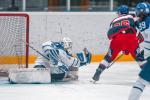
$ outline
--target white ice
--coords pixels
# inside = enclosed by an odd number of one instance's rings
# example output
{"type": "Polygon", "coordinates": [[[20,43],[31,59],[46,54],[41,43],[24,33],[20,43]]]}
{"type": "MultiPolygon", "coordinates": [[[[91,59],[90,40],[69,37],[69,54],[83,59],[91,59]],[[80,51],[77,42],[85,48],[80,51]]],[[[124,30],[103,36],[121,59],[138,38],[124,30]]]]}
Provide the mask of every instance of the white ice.
{"type": "MultiPolygon", "coordinates": [[[[118,62],[120,63],[116,63],[112,66],[109,69],[105,70],[100,79],[96,84],[90,83],[91,78],[93,75],[98,65],[98,63],[94,63],[87,66],[81,67],[79,73],[79,80],[75,82],[59,82],[51,84],[9,84],[3,79],[1,79],[0,83],[0,100],[127,100],[130,91],[134,83],[138,76],[140,69],[136,63],[137,62],[118,62]]],[[[150,87],[146,87],[146,88],[143,93],[140,100],[150,100],[150,87]]]]}

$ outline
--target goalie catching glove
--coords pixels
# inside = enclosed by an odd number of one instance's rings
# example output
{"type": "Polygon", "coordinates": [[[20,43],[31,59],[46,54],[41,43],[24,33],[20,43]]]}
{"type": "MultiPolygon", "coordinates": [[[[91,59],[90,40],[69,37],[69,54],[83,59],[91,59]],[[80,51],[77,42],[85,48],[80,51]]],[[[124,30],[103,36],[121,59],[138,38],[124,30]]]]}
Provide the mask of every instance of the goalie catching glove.
{"type": "Polygon", "coordinates": [[[82,52],[76,54],[77,58],[80,60],[80,66],[86,65],[86,64],[91,62],[91,60],[92,54],[86,49],[88,48],[84,48],[82,52]]]}

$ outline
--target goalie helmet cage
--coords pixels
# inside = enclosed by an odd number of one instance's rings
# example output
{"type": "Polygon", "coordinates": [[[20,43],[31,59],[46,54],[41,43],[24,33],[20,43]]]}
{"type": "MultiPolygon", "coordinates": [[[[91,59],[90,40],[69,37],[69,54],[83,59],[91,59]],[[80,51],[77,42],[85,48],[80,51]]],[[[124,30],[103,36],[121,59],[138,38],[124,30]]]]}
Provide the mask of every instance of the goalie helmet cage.
{"type": "Polygon", "coordinates": [[[22,67],[26,68],[28,67],[29,51],[29,45],[28,47],[29,39],[29,16],[28,14],[20,13],[0,13],[0,72],[7,72],[10,67],[22,67]]]}

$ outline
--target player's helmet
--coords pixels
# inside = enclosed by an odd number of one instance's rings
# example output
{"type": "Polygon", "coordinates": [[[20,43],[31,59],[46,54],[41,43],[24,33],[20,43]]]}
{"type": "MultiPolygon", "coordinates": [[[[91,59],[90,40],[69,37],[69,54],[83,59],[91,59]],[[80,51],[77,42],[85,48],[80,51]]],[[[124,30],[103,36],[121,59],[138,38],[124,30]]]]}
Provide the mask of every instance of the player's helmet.
{"type": "Polygon", "coordinates": [[[128,14],[129,13],[129,9],[127,5],[122,5],[120,6],[119,6],[117,10],[118,14],[122,14],[120,15],[124,14],[128,14]]]}
{"type": "Polygon", "coordinates": [[[150,5],[146,3],[138,3],[136,7],[136,15],[139,17],[142,15],[146,16],[150,14],[150,5]]]}
{"type": "Polygon", "coordinates": [[[72,50],[72,44],[73,46],[72,40],[68,37],[64,37],[62,41],[62,43],[65,49],[69,52],[73,51],[72,50]]]}

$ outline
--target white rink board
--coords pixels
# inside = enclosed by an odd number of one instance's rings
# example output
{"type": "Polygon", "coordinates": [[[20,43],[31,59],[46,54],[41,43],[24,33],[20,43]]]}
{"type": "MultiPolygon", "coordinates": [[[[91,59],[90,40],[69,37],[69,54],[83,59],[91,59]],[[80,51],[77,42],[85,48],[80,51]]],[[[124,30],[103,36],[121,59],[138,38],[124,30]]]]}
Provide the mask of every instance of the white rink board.
{"type": "MultiPolygon", "coordinates": [[[[107,32],[110,24],[112,20],[116,17],[116,13],[114,12],[8,12],[11,13],[25,13],[29,14],[30,20],[30,32],[29,37],[30,44],[34,47],[39,50],[41,49],[41,44],[46,41],[52,40],[57,41],[61,39],[63,38],[61,37],[67,36],[71,38],[74,44],[73,49],[73,53],[79,52],[80,51],[85,47],[86,47],[94,54],[102,54],[106,52],[109,44],[109,41],[107,37],[107,32]],[[61,35],[61,31],[60,27],[61,28],[63,33],[61,35]]],[[[30,51],[30,54],[36,54],[36,53],[32,51],[32,48],[30,51]]],[[[0,12],[3,13],[9,13],[7,12],[0,12]]]]}
{"type": "MultiPolygon", "coordinates": [[[[79,76],[79,81],[75,82],[67,82],[48,84],[4,84],[3,85],[4,81],[0,80],[0,96],[1,100],[127,100],[130,91],[132,87],[132,86],[137,78],[137,74],[139,73],[140,69],[137,64],[138,63],[132,62],[124,62],[120,63],[116,63],[110,68],[103,73],[100,80],[97,84],[91,84],[89,81],[94,73],[98,65],[98,63],[94,63],[87,66],[81,67],[79,72],[80,78],[79,76]]],[[[150,95],[149,90],[150,92],[150,87],[146,87],[140,100],[149,100],[150,95]]]]}
{"type": "MultiPolygon", "coordinates": [[[[109,44],[109,41],[106,34],[109,27],[110,22],[116,17],[116,14],[113,12],[81,12],[83,13],[77,12],[28,12],[28,13],[30,16],[30,42],[32,45],[40,50],[41,44],[46,41],[52,40],[57,41],[61,39],[62,37],[67,36],[71,38],[74,44],[73,48],[73,52],[75,53],[80,51],[85,47],[86,47],[94,54],[102,54],[106,52],[109,44]],[[62,30],[63,33],[61,33],[61,28],[62,30]]],[[[34,54],[31,49],[30,55],[31,54],[34,54]]]]}

